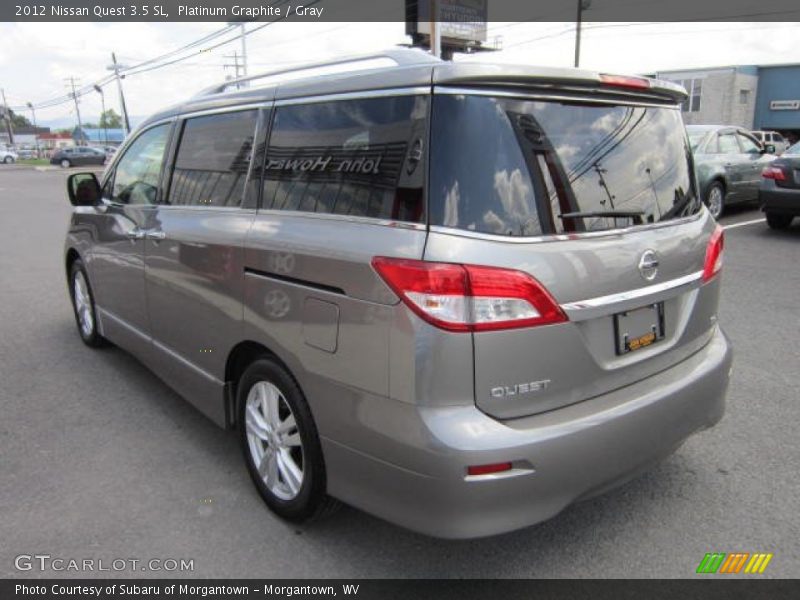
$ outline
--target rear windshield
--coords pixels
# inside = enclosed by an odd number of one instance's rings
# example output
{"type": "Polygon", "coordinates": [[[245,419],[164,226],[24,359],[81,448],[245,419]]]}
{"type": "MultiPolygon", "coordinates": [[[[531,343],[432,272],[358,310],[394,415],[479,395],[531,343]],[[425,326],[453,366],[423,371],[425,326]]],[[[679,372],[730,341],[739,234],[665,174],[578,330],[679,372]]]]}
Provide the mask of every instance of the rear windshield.
{"type": "Polygon", "coordinates": [[[464,95],[439,95],[434,97],[430,181],[430,223],[436,225],[509,236],[531,236],[555,233],[594,231],[653,223],[696,213],[700,206],[692,185],[692,160],[679,110],[670,108],[521,100],[464,95]]]}

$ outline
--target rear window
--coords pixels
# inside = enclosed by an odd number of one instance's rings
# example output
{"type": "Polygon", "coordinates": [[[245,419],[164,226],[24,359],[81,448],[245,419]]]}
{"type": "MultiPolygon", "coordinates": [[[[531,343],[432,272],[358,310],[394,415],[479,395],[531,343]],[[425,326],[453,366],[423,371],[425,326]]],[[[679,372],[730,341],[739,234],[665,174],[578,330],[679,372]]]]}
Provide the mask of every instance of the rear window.
{"type": "Polygon", "coordinates": [[[692,185],[692,160],[679,110],[668,107],[653,107],[518,100],[465,95],[440,95],[434,97],[431,158],[430,224],[509,236],[532,236],[542,234],[593,231],[653,223],[696,213],[700,206],[692,185]]]}

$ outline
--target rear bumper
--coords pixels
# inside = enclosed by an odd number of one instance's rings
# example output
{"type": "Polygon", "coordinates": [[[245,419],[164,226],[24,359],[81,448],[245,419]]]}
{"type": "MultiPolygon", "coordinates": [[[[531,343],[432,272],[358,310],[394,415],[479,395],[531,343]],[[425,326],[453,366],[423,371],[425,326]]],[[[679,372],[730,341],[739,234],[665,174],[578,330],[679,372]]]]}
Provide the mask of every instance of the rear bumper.
{"type": "Polygon", "coordinates": [[[759,202],[764,212],[796,216],[800,216],[800,189],[781,188],[775,185],[773,181],[766,185],[762,185],[759,191],[759,202]]]}
{"type": "Polygon", "coordinates": [[[386,423],[396,441],[398,431],[406,432],[408,462],[401,464],[397,453],[390,463],[328,439],[323,439],[331,494],[366,511],[413,530],[438,537],[465,538],[492,535],[528,526],[552,517],[578,499],[594,495],[627,480],[674,451],[692,433],[714,425],[722,416],[732,357],[730,344],[718,328],[707,345],[688,359],[648,379],[590,400],[538,415],[499,423],[472,406],[425,408],[410,406],[394,413],[391,424],[386,423]],[[466,478],[466,466],[512,461],[512,475],[466,478]]]}

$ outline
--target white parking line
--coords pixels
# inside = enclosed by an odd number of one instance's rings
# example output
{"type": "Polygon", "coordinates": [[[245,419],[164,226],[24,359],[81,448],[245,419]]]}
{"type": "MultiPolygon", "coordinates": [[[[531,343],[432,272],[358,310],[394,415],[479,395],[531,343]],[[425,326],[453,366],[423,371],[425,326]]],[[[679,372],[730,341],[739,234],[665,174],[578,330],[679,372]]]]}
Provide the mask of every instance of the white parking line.
{"type": "Polygon", "coordinates": [[[731,229],[745,226],[758,223],[762,223],[766,221],[765,217],[760,219],[756,219],[742,222],[735,223],[728,225],[723,226],[723,229],[728,230],[726,229],[731,229]]]}

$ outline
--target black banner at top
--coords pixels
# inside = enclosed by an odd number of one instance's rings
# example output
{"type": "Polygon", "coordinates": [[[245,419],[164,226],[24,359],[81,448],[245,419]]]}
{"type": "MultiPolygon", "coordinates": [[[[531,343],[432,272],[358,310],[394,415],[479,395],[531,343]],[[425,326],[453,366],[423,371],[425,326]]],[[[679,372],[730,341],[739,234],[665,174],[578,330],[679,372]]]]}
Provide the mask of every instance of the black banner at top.
{"type": "Polygon", "coordinates": [[[0,21],[55,22],[80,21],[110,22],[135,21],[144,22],[243,21],[346,22],[406,22],[408,15],[415,15],[418,20],[430,20],[431,6],[438,15],[437,21],[451,23],[476,23],[518,21],[560,22],[575,20],[580,2],[582,21],[615,22],[755,21],[800,21],[800,2],[796,0],[3,0],[0,4],[0,21]]]}

